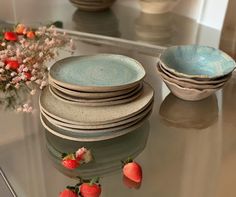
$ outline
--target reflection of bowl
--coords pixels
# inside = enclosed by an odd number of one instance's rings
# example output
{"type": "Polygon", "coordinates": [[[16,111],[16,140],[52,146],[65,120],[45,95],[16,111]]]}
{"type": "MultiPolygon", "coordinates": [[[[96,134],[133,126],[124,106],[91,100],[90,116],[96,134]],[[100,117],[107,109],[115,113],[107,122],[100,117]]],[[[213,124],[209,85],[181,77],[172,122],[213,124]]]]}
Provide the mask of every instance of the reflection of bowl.
{"type": "Polygon", "coordinates": [[[111,174],[121,169],[121,161],[125,160],[129,157],[134,158],[142,152],[146,145],[147,140],[149,132],[149,123],[145,122],[141,127],[126,135],[109,140],[102,141],[98,142],[78,142],[67,140],[54,136],[50,132],[46,131],[47,145],[50,157],[53,162],[55,167],[61,172],[67,176],[77,178],[75,177],[79,176],[86,179],[91,178],[97,176],[101,177],[106,175],[111,174]],[[70,153],[75,152],[78,148],[83,146],[91,150],[94,157],[93,161],[87,164],[81,166],[77,169],[72,171],[64,168],[61,164],[61,154],[65,152],[70,153]]]}
{"type": "Polygon", "coordinates": [[[173,46],[168,48],[161,54],[160,59],[162,66],[167,70],[173,74],[180,77],[189,78],[193,78],[197,80],[207,80],[205,81],[213,80],[220,77],[230,74],[235,69],[236,65],[234,60],[224,52],[214,48],[205,46],[191,45],[184,45],[180,46],[173,46]]]}
{"type": "Polygon", "coordinates": [[[177,4],[180,1],[178,0],[140,0],[141,9],[143,12],[150,13],[163,13],[171,11],[177,4]]]}
{"type": "Polygon", "coordinates": [[[175,26],[173,20],[173,14],[169,13],[161,14],[150,14],[142,12],[141,12],[138,18],[136,19],[135,24],[135,32],[136,40],[145,41],[152,44],[156,44],[160,45],[160,44],[164,45],[168,43],[171,43],[171,40],[174,34],[174,28],[175,26]]]}
{"type": "Polygon", "coordinates": [[[97,11],[101,11],[109,8],[115,1],[116,0],[70,0],[70,2],[81,10],[88,11],[92,11],[90,12],[97,11]]]}
{"type": "Polygon", "coordinates": [[[75,29],[82,32],[91,33],[109,36],[118,37],[120,36],[119,29],[119,22],[115,14],[112,10],[108,10],[101,12],[94,13],[92,12],[87,12],[77,9],[73,16],[73,20],[75,25],[75,29]]]}
{"type": "Polygon", "coordinates": [[[179,128],[192,128],[201,129],[206,128],[213,124],[217,119],[218,117],[218,108],[217,99],[215,95],[213,95],[203,100],[195,102],[192,102],[184,101],[176,97],[172,94],[170,93],[164,100],[161,105],[159,113],[161,117],[164,124],[179,128]]]}

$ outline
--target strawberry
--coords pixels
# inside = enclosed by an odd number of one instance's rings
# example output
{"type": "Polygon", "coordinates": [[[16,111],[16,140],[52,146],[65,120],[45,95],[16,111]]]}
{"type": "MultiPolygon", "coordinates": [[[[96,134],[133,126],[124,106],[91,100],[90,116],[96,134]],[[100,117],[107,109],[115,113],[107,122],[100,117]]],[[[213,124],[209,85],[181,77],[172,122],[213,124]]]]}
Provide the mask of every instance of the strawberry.
{"type": "Polygon", "coordinates": [[[5,40],[10,41],[16,41],[17,39],[17,34],[14,32],[5,32],[4,35],[5,40]]]}
{"type": "Polygon", "coordinates": [[[32,39],[36,38],[35,37],[35,33],[33,31],[29,31],[28,33],[27,31],[27,38],[32,39]]]}
{"type": "Polygon", "coordinates": [[[75,154],[76,156],[76,160],[81,163],[90,163],[88,162],[92,161],[93,157],[91,151],[86,149],[85,147],[81,147],[83,148],[79,148],[76,152],[75,154]]]}
{"type": "Polygon", "coordinates": [[[82,197],[99,197],[101,193],[101,187],[98,183],[97,185],[98,181],[98,178],[94,178],[96,179],[92,179],[90,183],[82,183],[82,185],[80,187],[80,193],[82,197]]]}
{"type": "Polygon", "coordinates": [[[15,32],[18,34],[24,34],[26,30],[26,26],[23,24],[18,24],[15,29],[15,32]]]}
{"type": "Polygon", "coordinates": [[[6,59],[5,64],[10,66],[8,67],[13,70],[16,70],[19,66],[20,65],[18,61],[16,60],[7,60],[6,59]]]}
{"type": "Polygon", "coordinates": [[[140,165],[138,163],[131,160],[129,160],[127,164],[127,161],[123,167],[123,172],[124,176],[125,176],[129,179],[137,183],[140,183],[142,180],[142,169],[140,165]]]}
{"type": "Polygon", "coordinates": [[[62,161],[62,165],[66,168],[72,170],[77,168],[78,166],[79,168],[79,164],[75,158],[74,154],[70,154],[70,155],[65,156],[62,161]]]}
{"type": "Polygon", "coordinates": [[[59,197],[78,197],[78,194],[75,192],[69,189],[65,189],[64,191],[60,192],[60,193],[59,197]]]}

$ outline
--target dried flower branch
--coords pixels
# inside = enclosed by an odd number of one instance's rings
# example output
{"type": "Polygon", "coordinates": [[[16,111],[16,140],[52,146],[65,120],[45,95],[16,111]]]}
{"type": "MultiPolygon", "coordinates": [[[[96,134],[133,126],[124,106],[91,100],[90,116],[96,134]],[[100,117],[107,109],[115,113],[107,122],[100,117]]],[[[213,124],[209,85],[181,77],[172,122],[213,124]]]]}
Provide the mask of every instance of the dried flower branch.
{"type": "MultiPolygon", "coordinates": [[[[8,95],[18,95],[10,92],[16,92],[20,89],[23,88],[28,90],[29,94],[34,95],[38,89],[42,89],[43,87],[47,85],[47,71],[46,62],[50,61],[56,58],[59,53],[59,49],[67,47],[75,48],[74,47],[72,40],[64,34],[58,33],[53,26],[49,27],[40,27],[37,29],[33,30],[23,24],[18,24],[13,31],[3,31],[0,35],[0,90],[8,95]]],[[[27,104],[23,104],[19,106],[14,106],[14,108],[20,110],[29,112],[31,108],[27,104]]],[[[10,98],[9,96],[6,98],[10,98]]]]}

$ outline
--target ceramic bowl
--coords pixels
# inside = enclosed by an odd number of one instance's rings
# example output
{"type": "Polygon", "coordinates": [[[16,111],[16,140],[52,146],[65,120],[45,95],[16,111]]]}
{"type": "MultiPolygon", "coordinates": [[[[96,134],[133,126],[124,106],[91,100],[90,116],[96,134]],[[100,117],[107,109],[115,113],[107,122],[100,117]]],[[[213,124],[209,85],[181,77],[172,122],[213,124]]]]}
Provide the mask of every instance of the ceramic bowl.
{"type": "Polygon", "coordinates": [[[179,1],[180,0],[140,0],[140,4],[142,12],[153,14],[158,13],[165,13],[171,11],[176,5],[179,1]]]}
{"type": "Polygon", "coordinates": [[[162,79],[164,79],[168,81],[176,84],[186,88],[192,88],[201,90],[208,89],[222,88],[225,84],[225,82],[220,83],[216,84],[197,84],[185,81],[178,80],[174,78],[173,78],[162,71],[158,65],[157,67],[157,71],[159,75],[162,79]]]}
{"type": "Polygon", "coordinates": [[[225,53],[217,49],[211,47],[194,45],[183,45],[181,46],[175,46],[167,48],[160,56],[160,61],[165,69],[177,76],[187,78],[192,78],[198,80],[212,80],[232,73],[236,66],[235,61],[229,56],[225,53]]]}
{"type": "Polygon", "coordinates": [[[159,61],[158,67],[160,68],[161,72],[162,72],[168,76],[175,79],[179,81],[188,82],[193,83],[191,84],[204,85],[214,85],[228,81],[232,75],[232,73],[229,74],[219,78],[212,80],[207,80],[201,81],[203,80],[197,80],[190,78],[179,77],[173,74],[167,70],[162,66],[160,62],[159,61]]]}
{"type": "Polygon", "coordinates": [[[192,88],[188,88],[182,87],[172,82],[168,81],[165,79],[163,79],[163,80],[172,93],[176,96],[184,100],[192,101],[196,101],[204,99],[208,97],[218,90],[221,88],[209,89],[200,90],[192,88]]]}

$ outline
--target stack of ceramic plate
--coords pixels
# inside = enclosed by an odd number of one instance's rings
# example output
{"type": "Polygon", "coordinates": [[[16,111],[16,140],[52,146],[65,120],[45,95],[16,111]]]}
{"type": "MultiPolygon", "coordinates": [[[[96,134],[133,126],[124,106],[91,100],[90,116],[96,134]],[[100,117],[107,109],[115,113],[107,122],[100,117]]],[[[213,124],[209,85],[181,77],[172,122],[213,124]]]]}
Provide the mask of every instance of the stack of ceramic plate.
{"type": "Polygon", "coordinates": [[[178,46],[170,47],[161,54],[157,69],[160,76],[166,84],[173,94],[182,99],[191,101],[204,99],[223,87],[230,78],[235,67],[235,61],[225,53],[219,50],[210,47],[193,45],[184,45],[182,46],[178,46]]]}
{"type": "Polygon", "coordinates": [[[81,10],[88,11],[99,11],[107,9],[113,4],[115,0],[70,0],[70,2],[81,10]]]}
{"type": "Polygon", "coordinates": [[[143,82],[145,71],[140,63],[135,60],[125,56],[108,54],[101,54],[90,56],[79,56],[67,58],[59,61],[52,66],[49,72],[49,81],[50,85],[43,90],[40,98],[41,120],[45,128],[52,133],[63,138],[80,141],[90,141],[103,140],[123,135],[141,126],[143,122],[151,112],[153,100],[153,90],[147,83],[143,82]]]}

